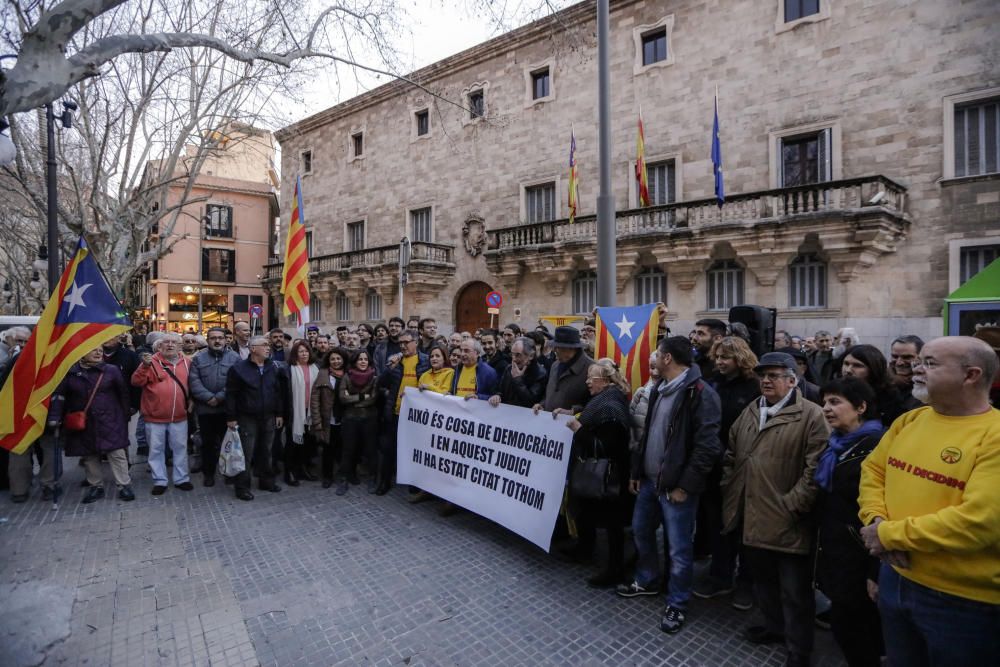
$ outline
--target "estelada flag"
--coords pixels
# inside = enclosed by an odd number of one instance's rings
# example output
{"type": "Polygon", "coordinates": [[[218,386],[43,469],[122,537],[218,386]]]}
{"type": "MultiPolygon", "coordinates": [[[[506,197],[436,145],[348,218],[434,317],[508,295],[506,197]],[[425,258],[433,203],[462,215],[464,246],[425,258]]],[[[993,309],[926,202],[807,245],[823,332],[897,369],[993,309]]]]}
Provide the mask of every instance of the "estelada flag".
{"type": "Polygon", "coordinates": [[[129,330],[132,325],[91,254],[85,241],[81,236],[76,254],[64,272],[37,325],[21,353],[0,393],[0,446],[16,453],[23,453],[43,432],[51,397],[73,364],[106,341],[129,330]]]}
{"type": "Polygon", "coordinates": [[[597,307],[595,351],[595,359],[606,357],[615,361],[634,392],[649,380],[649,357],[656,348],[659,325],[659,315],[656,303],[636,306],[624,307],[597,307]]]}

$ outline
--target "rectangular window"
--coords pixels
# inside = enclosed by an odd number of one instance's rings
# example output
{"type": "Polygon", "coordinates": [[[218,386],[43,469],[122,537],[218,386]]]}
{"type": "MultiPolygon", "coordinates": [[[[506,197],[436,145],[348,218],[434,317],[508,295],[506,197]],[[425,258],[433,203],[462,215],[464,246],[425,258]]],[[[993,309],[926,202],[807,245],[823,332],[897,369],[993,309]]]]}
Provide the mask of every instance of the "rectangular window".
{"type": "Polygon", "coordinates": [[[300,169],[302,174],[307,174],[311,173],[312,169],[312,154],[311,150],[301,151],[300,158],[300,169]]]}
{"type": "Polygon", "coordinates": [[[825,129],[818,132],[790,137],[780,137],[780,187],[789,187],[812,184],[832,180],[831,155],[831,129],[825,129]]]}
{"type": "Polygon", "coordinates": [[[202,250],[202,279],[207,281],[222,282],[235,282],[235,251],[230,249],[207,248],[202,250]]]}
{"type": "Polygon", "coordinates": [[[826,280],[826,264],[817,259],[813,254],[799,257],[789,265],[789,307],[794,308],[825,308],[827,287],[826,280]]]}
{"type": "Polygon", "coordinates": [[[345,322],[350,320],[350,299],[344,294],[342,293],[337,295],[335,302],[336,317],[337,321],[345,322]]]}
{"type": "Polygon", "coordinates": [[[554,220],[556,213],[555,183],[551,182],[525,188],[525,202],[526,222],[533,223],[554,220]]]}
{"type": "Polygon", "coordinates": [[[1000,257],[1000,244],[996,245],[961,247],[960,256],[960,284],[963,284],[988,266],[994,261],[1000,257]]]}
{"type": "Polygon", "coordinates": [[[206,218],[205,222],[206,226],[205,235],[208,237],[229,238],[233,237],[232,211],[232,207],[220,205],[208,204],[206,207],[206,218]]]}
{"type": "Polygon", "coordinates": [[[532,99],[538,99],[548,97],[550,93],[550,76],[549,69],[545,68],[544,70],[540,70],[531,74],[533,88],[532,95],[532,99]]]}
{"type": "Polygon", "coordinates": [[[410,241],[414,243],[419,242],[431,243],[432,239],[432,211],[430,207],[420,208],[410,211],[410,241]]]}
{"type": "Polygon", "coordinates": [[[655,268],[653,269],[648,269],[636,276],[635,281],[635,301],[636,305],[640,305],[652,303],[666,303],[667,297],[667,292],[666,275],[660,270],[655,268]]]}
{"type": "Polygon", "coordinates": [[[429,111],[425,109],[415,113],[416,132],[417,136],[423,136],[429,134],[429,111]]]}
{"type": "Polygon", "coordinates": [[[366,296],[366,316],[368,320],[382,320],[382,299],[380,295],[373,291],[369,291],[366,296]]]}
{"type": "Polygon", "coordinates": [[[675,160],[668,160],[663,162],[647,164],[647,178],[651,205],[661,205],[676,202],[675,160]]]}
{"type": "Polygon", "coordinates": [[[744,303],[744,270],[735,262],[731,260],[715,262],[708,272],[708,310],[728,310],[733,307],[744,303]]]}
{"type": "Polygon", "coordinates": [[[642,47],[643,51],[642,64],[647,65],[666,60],[667,56],[667,47],[666,28],[662,28],[646,34],[642,36],[642,47]]]}
{"type": "Polygon", "coordinates": [[[305,236],[306,243],[307,257],[311,259],[313,256],[313,231],[306,231],[305,236]]]}
{"type": "Polygon", "coordinates": [[[309,311],[310,319],[314,321],[318,321],[322,320],[322,301],[316,294],[311,294],[310,297],[309,311]]]}
{"type": "Polygon", "coordinates": [[[595,272],[588,272],[580,275],[573,280],[572,285],[572,304],[573,312],[577,314],[590,314],[596,306],[597,294],[597,280],[595,272]]]}
{"type": "Polygon", "coordinates": [[[483,90],[478,90],[468,93],[468,101],[470,112],[470,118],[475,119],[484,117],[485,113],[485,99],[483,90]]]}
{"type": "Polygon", "coordinates": [[[984,101],[978,101],[971,104],[956,106],[954,111],[955,177],[961,177],[1000,172],[1000,97],[984,101]]]}
{"type": "Polygon", "coordinates": [[[801,18],[819,13],[819,0],[784,0],[784,16],[785,22],[789,22],[797,20],[801,18]]]}
{"type": "Polygon", "coordinates": [[[357,133],[353,134],[352,137],[353,157],[359,157],[363,156],[364,146],[364,136],[362,132],[357,133]]]}
{"type": "Polygon", "coordinates": [[[233,296],[234,311],[237,313],[248,313],[250,304],[249,299],[249,295],[243,294],[237,294],[233,296]]]}
{"type": "Polygon", "coordinates": [[[365,222],[362,221],[347,224],[348,250],[352,252],[365,249],[365,222]]]}

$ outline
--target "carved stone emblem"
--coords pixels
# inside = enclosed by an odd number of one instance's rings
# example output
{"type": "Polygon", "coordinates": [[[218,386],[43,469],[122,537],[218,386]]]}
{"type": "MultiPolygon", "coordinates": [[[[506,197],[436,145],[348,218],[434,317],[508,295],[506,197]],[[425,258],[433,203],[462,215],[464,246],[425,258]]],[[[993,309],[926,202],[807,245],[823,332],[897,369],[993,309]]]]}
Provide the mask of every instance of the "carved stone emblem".
{"type": "Polygon", "coordinates": [[[487,239],[485,231],[485,221],[483,217],[477,214],[472,214],[467,217],[462,229],[465,246],[469,254],[474,257],[482,253],[487,239]]]}

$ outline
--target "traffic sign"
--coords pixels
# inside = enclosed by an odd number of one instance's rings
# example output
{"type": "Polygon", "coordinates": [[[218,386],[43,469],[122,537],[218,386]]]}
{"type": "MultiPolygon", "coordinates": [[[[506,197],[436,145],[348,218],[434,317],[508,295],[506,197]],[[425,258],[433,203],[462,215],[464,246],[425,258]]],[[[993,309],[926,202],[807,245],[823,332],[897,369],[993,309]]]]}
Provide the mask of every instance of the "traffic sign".
{"type": "Polygon", "coordinates": [[[261,304],[254,304],[250,306],[249,313],[251,317],[258,318],[262,316],[263,309],[261,304]]]}
{"type": "Polygon", "coordinates": [[[492,291],[487,294],[486,299],[486,304],[488,308],[492,308],[497,309],[501,307],[502,303],[502,297],[500,293],[496,291],[492,291]]]}
{"type": "Polygon", "coordinates": [[[499,315],[500,313],[500,309],[498,308],[488,308],[487,310],[488,314],[493,315],[499,315]]]}

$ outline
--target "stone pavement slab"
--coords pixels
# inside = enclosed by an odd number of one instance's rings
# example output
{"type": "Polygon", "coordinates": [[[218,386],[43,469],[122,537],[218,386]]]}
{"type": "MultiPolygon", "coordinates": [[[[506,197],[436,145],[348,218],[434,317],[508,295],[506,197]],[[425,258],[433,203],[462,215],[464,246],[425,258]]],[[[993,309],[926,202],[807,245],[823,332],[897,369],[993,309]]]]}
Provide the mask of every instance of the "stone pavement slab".
{"type": "MultiPolygon", "coordinates": [[[[588,568],[563,564],[508,531],[466,511],[446,519],[437,515],[437,503],[406,504],[404,488],[378,498],[355,486],[342,498],[312,482],[274,494],[259,491],[252,503],[238,501],[224,484],[204,489],[197,474],[192,493],[171,488],[164,496],[152,497],[145,465],[132,466],[137,501],[123,504],[113,494],[91,505],[80,505],[82,470],[69,458],[63,483],[69,494],[55,512],[35,488],[28,503],[15,506],[0,492],[0,597],[6,606],[0,633],[0,665],[220,666],[355,665],[606,665],[751,666],[783,664],[783,651],[776,647],[755,647],[736,636],[753,615],[733,610],[725,599],[693,601],[684,630],[670,637],[657,629],[663,601],[652,598],[626,600],[585,585],[588,568]]],[[[844,664],[828,632],[817,630],[816,666],[832,667],[844,664]]]]}

